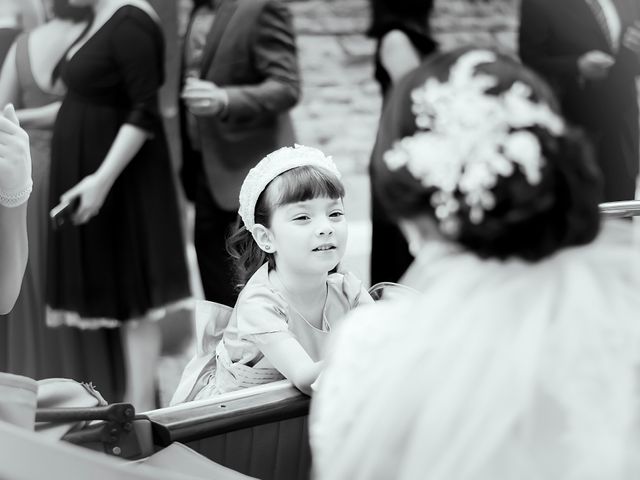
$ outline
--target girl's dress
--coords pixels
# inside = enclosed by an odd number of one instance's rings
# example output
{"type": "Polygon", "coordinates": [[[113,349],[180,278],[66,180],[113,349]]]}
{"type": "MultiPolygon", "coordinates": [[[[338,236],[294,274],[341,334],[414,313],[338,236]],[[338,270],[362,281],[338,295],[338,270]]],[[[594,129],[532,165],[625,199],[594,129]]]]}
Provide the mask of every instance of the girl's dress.
{"type": "MultiPolygon", "coordinates": [[[[108,383],[113,376],[106,360],[118,346],[112,344],[111,336],[102,332],[80,332],[75,329],[65,328],[53,329],[47,328],[45,320],[46,266],[46,254],[49,217],[49,185],[51,128],[25,128],[29,135],[32,165],[33,190],[29,199],[27,219],[29,247],[29,258],[19,297],[11,313],[0,318],[0,331],[5,347],[0,359],[0,370],[34,378],[61,377],[73,378],[79,381],[92,381],[102,386],[105,395],[112,399],[112,391],[119,386],[108,383]]],[[[19,36],[16,42],[16,67],[20,98],[15,108],[35,108],[62,100],[62,92],[53,93],[43,90],[36,81],[31,70],[31,58],[29,50],[30,35],[26,33],[19,36]]]]}
{"type": "Polygon", "coordinates": [[[59,112],[53,133],[50,208],[58,203],[60,195],[97,170],[103,161],[122,125],[129,124],[147,131],[150,135],[143,146],[117,178],[98,214],[83,226],[64,226],[50,235],[49,250],[48,321],[54,325],[65,324],[86,328],[115,327],[124,322],[166,313],[166,309],[189,296],[187,267],[172,168],[158,106],[158,90],[163,80],[164,45],[162,33],[157,23],[145,12],[131,4],[119,8],[112,16],[69,60],[63,59],[61,74],[68,91],[59,112]]]}
{"type": "Polygon", "coordinates": [[[598,239],[590,245],[566,249],[541,262],[483,260],[446,244],[433,243],[425,247],[407,274],[407,282],[422,293],[410,300],[383,302],[356,312],[346,320],[336,338],[311,409],[310,432],[314,462],[318,480],[365,479],[495,480],[532,479],[628,480],[640,478],[640,376],[640,253],[632,244],[629,225],[606,225],[598,239]]]}
{"type": "Polygon", "coordinates": [[[240,294],[234,310],[229,309],[228,323],[224,320],[224,330],[220,338],[216,338],[215,315],[208,318],[196,318],[196,324],[208,324],[203,330],[196,327],[197,354],[186,368],[171,404],[192,400],[204,399],[219,394],[280,380],[284,378],[268,361],[261,352],[261,346],[281,338],[295,338],[314,362],[322,360],[330,333],[341,321],[347,313],[359,305],[373,302],[359,280],[350,273],[335,273],[328,276],[327,283],[327,296],[323,313],[322,328],[318,329],[307,322],[305,318],[287,303],[283,295],[273,287],[269,278],[268,264],[264,264],[250,279],[240,294]]]}

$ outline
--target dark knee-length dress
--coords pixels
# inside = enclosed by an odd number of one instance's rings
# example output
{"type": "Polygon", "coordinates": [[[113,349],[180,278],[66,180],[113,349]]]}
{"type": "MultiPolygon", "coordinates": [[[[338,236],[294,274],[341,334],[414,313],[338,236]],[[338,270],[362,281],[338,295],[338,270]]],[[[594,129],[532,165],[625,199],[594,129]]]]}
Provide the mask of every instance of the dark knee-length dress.
{"type": "Polygon", "coordinates": [[[189,297],[189,288],[184,246],[172,168],[158,107],[158,91],[163,79],[164,47],[162,33],[156,22],[144,11],[131,4],[118,9],[107,22],[82,45],[72,57],[61,64],[61,73],[68,90],[57,117],[52,142],[50,208],[57,204],[61,195],[87,176],[95,172],[104,160],[122,125],[128,124],[144,129],[149,135],[143,146],[117,178],[98,214],[82,226],[66,225],[50,234],[47,302],[49,323],[96,327],[112,327],[133,319],[141,319],[189,297]]]}

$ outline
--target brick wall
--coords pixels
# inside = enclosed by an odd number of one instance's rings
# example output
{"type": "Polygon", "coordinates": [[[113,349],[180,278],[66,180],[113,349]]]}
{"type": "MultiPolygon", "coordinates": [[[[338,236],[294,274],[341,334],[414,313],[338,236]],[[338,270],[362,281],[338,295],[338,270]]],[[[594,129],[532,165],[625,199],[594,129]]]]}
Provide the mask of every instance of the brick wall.
{"type": "MultiPolygon", "coordinates": [[[[372,56],[375,43],[363,35],[369,22],[368,0],[297,0],[288,2],[294,15],[303,83],[303,99],[293,112],[300,142],[318,146],[334,156],[345,173],[363,173],[374,141],[380,108],[380,97],[377,84],[373,80],[372,56]]],[[[491,46],[507,52],[514,52],[517,26],[517,9],[513,1],[505,0],[472,2],[460,0],[437,0],[431,24],[432,30],[443,50],[466,44],[491,46]]]]}

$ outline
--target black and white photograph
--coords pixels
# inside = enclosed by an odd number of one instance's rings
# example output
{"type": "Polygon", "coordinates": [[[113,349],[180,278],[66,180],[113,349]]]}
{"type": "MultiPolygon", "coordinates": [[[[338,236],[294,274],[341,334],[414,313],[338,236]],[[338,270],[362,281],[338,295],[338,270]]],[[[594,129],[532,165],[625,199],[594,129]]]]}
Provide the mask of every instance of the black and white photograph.
{"type": "Polygon", "coordinates": [[[640,0],[0,0],[0,480],[191,480],[639,480],[640,471],[640,0]]]}

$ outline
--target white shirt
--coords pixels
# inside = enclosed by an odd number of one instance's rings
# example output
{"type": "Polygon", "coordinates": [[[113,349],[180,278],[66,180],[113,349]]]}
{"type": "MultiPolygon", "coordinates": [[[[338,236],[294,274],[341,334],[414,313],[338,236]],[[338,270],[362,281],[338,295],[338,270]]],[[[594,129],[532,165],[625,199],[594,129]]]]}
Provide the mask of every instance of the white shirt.
{"type": "Polygon", "coordinates": [[[616,8],[612,0],[596,0],[600,5],[604,13],[608,28],[613,42],[613,46],[616,51],[619,48],[622,26],[620,17],[616,8]]]}

